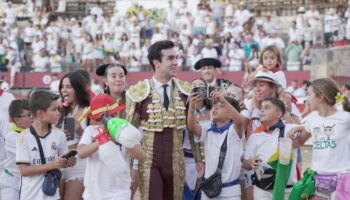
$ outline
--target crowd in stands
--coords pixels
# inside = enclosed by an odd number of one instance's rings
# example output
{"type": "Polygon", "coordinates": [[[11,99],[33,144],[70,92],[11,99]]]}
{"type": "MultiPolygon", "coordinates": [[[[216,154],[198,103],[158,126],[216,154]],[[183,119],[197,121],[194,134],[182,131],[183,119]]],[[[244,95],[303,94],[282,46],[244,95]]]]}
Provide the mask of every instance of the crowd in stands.
{"type": "MultiPolygon", "coordinates": [[[[237,5],[221,2],[215,2],[209,5],[203,4],[198,4],[195,10],[189,8],[186,1],[179,1],[181,7],[175,7],[170,0],[163,14],[156,17],[152,16],[152,11],[134,3],[124,14],[116,8],[113,13],[106,13],[99,4],[91,9],[89,15],[81,19],[69,18],[62,16],[52,17],[51,12],[46,12],[41,1],[37,4],[27,6],[33,10],[33,16],[21,26],[16,19],[16,10],[10,2],[0,23],[0,71],[11,71],[12,78],[19,70],[39,72],[49,71],[54,72],[70,71],[76,68],[81,68],[92,72],[96,66],[105,63],[120,63],[128,67],[129,72],[150,70],[147,60],[147,50],[151,43],[161,40],[168,39],[175,42],[179,57],[179,65],[182,71],[193,70],[193,64],[203,57],[211,57],[219,59],[223,66],[223,70],[232,71],[244,71],[249,72],[259,66],[258,62],[261,50],[270,45],[276,45],[280,50],[284,58],[283,69],[295,71],[302,69],[302,65],[310,63],[309,52],[313,45],[319,41],[318,32],[323,22],[316,5],[310,5],[308,10],[301,6],[290,25],[289,30],[280,30],[280,26],[276,22],[276,17],[271,14],[266,14],[261,18],[257,18],[254,13],[247,9],[245,3],[241,2],[237,5]],[[284,37],[283,32],[288,33],[288,37],[284,37]]],[[[324,31],[325,45],[329,46],[335,42],[349,37],[350,25],[347,21],[350,11],[330,9],[326,14],[324,20],[324,31]]],[[[64,11],[59,4],[57,11],[64,11]]],[[[9,85],[13,86],[13,79],[9,85]]]]}

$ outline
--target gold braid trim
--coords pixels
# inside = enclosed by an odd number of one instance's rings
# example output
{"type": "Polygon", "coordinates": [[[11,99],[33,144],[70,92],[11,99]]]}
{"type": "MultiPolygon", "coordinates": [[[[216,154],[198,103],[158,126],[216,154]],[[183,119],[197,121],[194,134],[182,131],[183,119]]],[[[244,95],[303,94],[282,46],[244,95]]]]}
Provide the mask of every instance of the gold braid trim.
{"type": "Polygon", "coordinates": [[[174,185],[174,200],[182,200],[183,191],[185,180],[185,166],[183,148],[182,144],[183,138],[182,130],[173,129],[173,153],[172,157],[173,161],[172,160],[174,179],[173,177],[174,185]]]}
{"type": "Polygon", "coordinates": [[[139,172],[140,181],[141,199],[144,200],[149,200],[150,179],[151,173],[151,169],[153,158],[153,150],[154,136],[154,132],[146,131],[143,132],[143,136],[142,147],[146,155],[146,157],[144,161],[143,162],[139,161],[139,168],[138,172],[139,172]]]}

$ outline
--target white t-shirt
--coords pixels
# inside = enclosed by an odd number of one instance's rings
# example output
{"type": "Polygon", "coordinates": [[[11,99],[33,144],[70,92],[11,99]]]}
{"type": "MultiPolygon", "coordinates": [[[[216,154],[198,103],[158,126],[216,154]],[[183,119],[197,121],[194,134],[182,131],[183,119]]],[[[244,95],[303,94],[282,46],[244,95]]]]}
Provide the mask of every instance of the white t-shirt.
{"type": "MultiPolygon", "coordinates": [[[[206,131],[210,128],[210,124],[205,122],[200,122],[202,129],[202,134],[199,141],[204,143],[205,151],[205,158],[208,162],[205,162],[205,173],[204,177],[207,178],[214,174],[217,169],[219,160],[219,156],[221,148],[227,134],[227,150],[223,166],[222,173],[222,183],[228,183],[239,178],[241,170],[241,163],[240,159],[243,152],[242,139],[240,139],[235,130],[232,124],[229,129],[222,133],[216,133],[212,131],[206,131]]],[[[241,195],[240,185],[239,184],[229,187],[223,187],[219,197],[232,197],[241,195]]]]}
{"type": "MultiPolygon", "coordinates": [[[[83,199],[95,199],[93,200],[104,199],[125,200],[131,198],[131,192],[130,187],[131,185],[130,170],[127,166],[125,173],[117,177],[110,176],[110,175],[106,169],[106,167],[100,159],[98,151],[97,151],[91,155],[87,158],[86,169],[84,179],[84,185],[85,189],[83,195],[83,199]]],[[[94,137],[99,133],[96,126],[89,126],[85,129],[79,144],[83,144],[87,145],[91,144],[94,137]]],[[[121,147],[122,154],[125,162],[129,163],[129,158],[125,148],[121,147]]]]}
{"type": "Polygon", "coordinates": [[[3,92],[3,93],[0,97],[0,116],[2,117],[9,122],[9,115],[8,110],[11,103],[15,98],[12,93],[7,92],[3,92]]]}
{"type": "MultiPolygon", "coordinates": [[[[37,166],[41,165],[41,160],[38,145],[34,135],[30,132],[29,128],[20,134],[16,143],[16,164],[28,164],[33,166],[37,166]]],[[[60,129],[52,128],[51,132],[44,137],[39,137],[43,150],[46,161],[46,163],[52,162],[58,157],[64,154],[68,151],[68,148],[65,135],[60,129]]],[[[45,195],[42,191],[42,185],[45,177],[45,173],[29,176],[22,176],[21,181],[22,181],[20,194],[21,200],[28,199],[43,199],[47,200],[52,199],[59,199],[59,191],[57,190],[55,196],[49,196],[45,195]]]]}
{"type": "Polygon", "coordinates": [[[19,134],[18,132],[14,131],[9,131],[5,136],[5,143],[4,148],[6,152],[6,159],[4,162],[4,168],[6,168],[10,173],[16,177],[20,178],[20,173],[19,168],[16,164],[16,142],[18,138],[19,134]]]}
{"type": "Polygon", "coordinates": [[[335,172],[350,171],[350,160],[349,141],[348,137],[350,132],[350,113],[345,111],[338,111],[332,115],[327,117],[321,117],[317,111],[310,113],[308,118],[305,123],[305,128],[307,132],[312,133],[313,141],[312,169],[316,171],[323,172],[335,172]]]}
{"type": "MultiPolygon", "coordinates": [[[[245,147],[244,158],[247,159],[258,157],[263,161],[261,162],[267,163],[271,156],[276,152],[278,148],[279,130],[280,129],[275,129],[271,134],[263,132],[259,133],[255,133],[250,136],[247,142],[245,147]]],[[[297,150],[295,149],[292,151],[294,152],[294,156],[291,173],[289,178],[288,185],[292,185],[297,182],[296,166],[297,162],[297,150]]],[[[285,130],[284,137],[288,137],[287,136],[288,131],[295,127],[299,126],[298,125],[292,124],[286,124],[285,126],[285,130]]]]}
{"type": "Polygon", "coordinates": [[[47,56],[42,57],[41,55],[37,54],[35,55],[34,55],[33,59],[33,63],[34,71],[37,72],[45,72],[47,71],[47,67],[49,63],[49,60],[47,56]]]}
{"type": "Polygon", "coordinates": [[[0,170],[3,170],[4,164],[6,158],[5,147],[4,149],[5,141],[5,137],[7,134],[10,126],[9,125],[9,121],[2,116],[0,114],[0,170]]]}

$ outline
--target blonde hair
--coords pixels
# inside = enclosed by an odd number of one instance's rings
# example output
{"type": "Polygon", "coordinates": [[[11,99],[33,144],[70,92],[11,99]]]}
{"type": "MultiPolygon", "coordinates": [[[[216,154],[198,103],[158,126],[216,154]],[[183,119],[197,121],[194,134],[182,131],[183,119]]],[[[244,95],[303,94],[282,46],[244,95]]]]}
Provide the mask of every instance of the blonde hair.
{"type": "MultiPolygon", "coordinates": [[[[317,97],[323,96],[327,104],[332,106],[336,104],[336,97],[338,93],[341,93],[334,81],[328,78],[320,78],[322,79],[317,79],[309,83],[308,87],[312,87],[314,92],[317,97]]],[[[350,111],[350,108],[348,99],[345,96],[343,104],[344,111],[350,111]]]]}
{"type": "Polygon", "coordinates": [[[278,66],[282,66],[282,56],[280,50],[274,45],[270,45],[272,46],[267,46],[267,47],[263,49],[259,59],[259,62],[262,66],[263,64],[263,57],[264,53],[269,52],[270,52],[276,55],[277,59],[277,62],[278,66]]]}

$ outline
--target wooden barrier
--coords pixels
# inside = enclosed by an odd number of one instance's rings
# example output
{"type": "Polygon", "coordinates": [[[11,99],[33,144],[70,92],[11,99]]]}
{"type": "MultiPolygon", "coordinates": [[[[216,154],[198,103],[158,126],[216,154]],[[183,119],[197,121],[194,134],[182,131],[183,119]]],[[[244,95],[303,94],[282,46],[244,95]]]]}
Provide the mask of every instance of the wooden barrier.
{"type": "MultiPolygon", "coordinates": [[[[47,73],[43,72],[44,73],[38,72],[29,72],[23,73],[19,72],[21,73],[16,74],[15,81],[15,87],[18,88],[44,87],[48,87],[51,81],[51,77],[52,73],[48,72],[47,73]]],[[[303,82],[301,81],[310,79],[310,71],[299,71],[297,72],[285,72],[288,84],[293,80],[298,80],[298,82],[303,82]]],[[[130,85],[134,84],[141,80],[152,77],[153,72],[130,72],[127,76],[127,80],[130,85]]],[[[244,72],[227,72],[222,75],[217,74],[217,77],[223,78],[228,80],[234,83],[241,84],[243,80],[244,72]]],[[[179,72],[177,76],[178,78],[183,80],[190,81],[201,76],[200,72],[179,72]]],[[[103,82],[103,78],[99,77],[94,73],[90,73],[91,77],[97,80],[101,83],[103,82]]],[[[8,82],[11,74],[7,73],[0,73],[0,76],[4,74],[8,82]]],[[[65,73],[59,73],[58,78],[63,77],[65,73]]]]}

